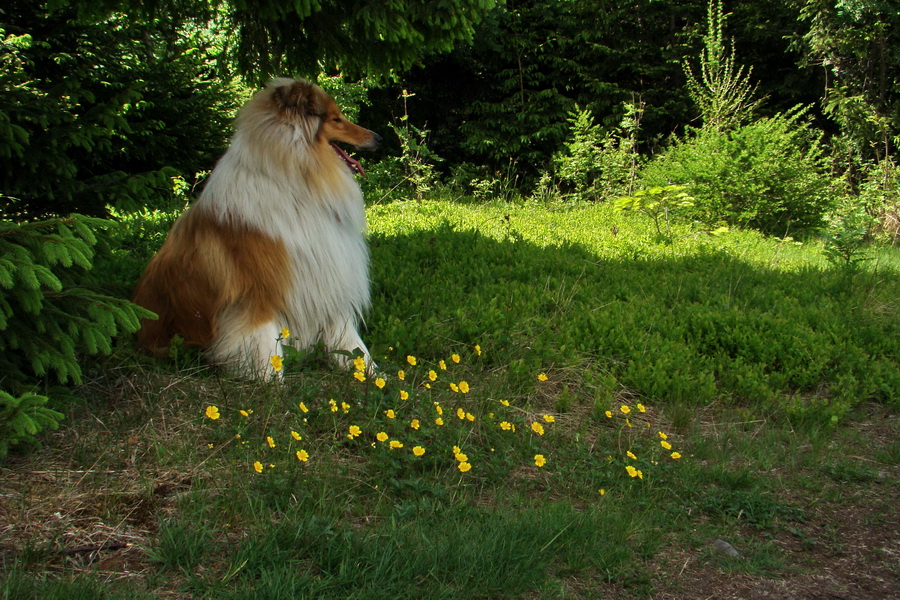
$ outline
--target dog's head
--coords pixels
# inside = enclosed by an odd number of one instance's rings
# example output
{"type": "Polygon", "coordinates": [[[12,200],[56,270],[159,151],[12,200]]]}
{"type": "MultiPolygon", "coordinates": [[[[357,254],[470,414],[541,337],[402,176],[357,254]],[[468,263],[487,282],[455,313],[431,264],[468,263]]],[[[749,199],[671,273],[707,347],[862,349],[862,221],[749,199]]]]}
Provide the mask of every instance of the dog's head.
{"type": "Polygon", "coordinates": [[[382,139],[380,135],[347,120],[332,98],[318,86],[304,79],[277,78],[271,81],[266,88],[247,104],[248,117],[261,112],[266,113],[289,131],[301,134],[289,136],[293,143],[329,145],[340,158],[355,172],[364,175],[364,171],[358,161],[348,156],[335,142],[346,143],[361,149],[376,149],[380,144],[382,139]]]}

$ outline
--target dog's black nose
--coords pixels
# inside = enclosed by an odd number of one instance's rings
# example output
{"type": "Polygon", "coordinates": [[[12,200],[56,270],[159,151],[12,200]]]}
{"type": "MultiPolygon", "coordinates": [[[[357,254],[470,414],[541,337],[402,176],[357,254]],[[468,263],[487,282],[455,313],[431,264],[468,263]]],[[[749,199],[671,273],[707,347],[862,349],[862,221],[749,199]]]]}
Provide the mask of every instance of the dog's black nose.
{"type": "Polygon", "coordinates": [[[380,146],[383,140],[382,136],[374,132],[373,137],[373,144],[376,146],[380,146]]]}

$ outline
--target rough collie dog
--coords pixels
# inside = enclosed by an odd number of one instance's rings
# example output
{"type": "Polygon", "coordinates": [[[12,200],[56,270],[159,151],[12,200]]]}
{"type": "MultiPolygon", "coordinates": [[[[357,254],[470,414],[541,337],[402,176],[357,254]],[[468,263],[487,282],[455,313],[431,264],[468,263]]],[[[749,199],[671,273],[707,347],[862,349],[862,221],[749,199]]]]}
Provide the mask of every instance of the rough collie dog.
{"type": "Polygon", "coordinates": [[[358,332],[358,324],[370,301],[364,203],[353,173],[364,174],[360,165],[334,143],[342,142],[368,150],[378,146],[382,137],[347,120],[332,99],[316,85],[301,79],[277,78],[255,95],[239,112],[231,145],[213,170],[199,199],[176,221],[166,241],[148,265],[135,290],[134,302],[158,314],[158,320],[142,320],[137,343],[152,352],[165,351],[174,335],[182,336],[186,344],[204,347],[208,359],[244,376],[267,377],[275,373],[272,357],[282,355],[282,342],[304,349],[321,342],[330,350],[361,351],[371,366],[371,357],[358,332]],[[281,339],[284,329],[290,331],[288,340],[281,339]]]}

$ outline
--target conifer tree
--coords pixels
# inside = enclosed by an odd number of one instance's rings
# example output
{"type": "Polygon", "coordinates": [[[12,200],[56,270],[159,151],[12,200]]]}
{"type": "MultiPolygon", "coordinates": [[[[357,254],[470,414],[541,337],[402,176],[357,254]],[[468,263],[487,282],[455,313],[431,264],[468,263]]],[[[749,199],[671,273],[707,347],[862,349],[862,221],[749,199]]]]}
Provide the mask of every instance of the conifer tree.
{"type": "Polygon", "coordinates": [[[47,428],[55,428],[64,415],[46,406],[49,396],[65,393],[65,385],[81,383],[82,375],[79,359],[80,354],[106,354],[111,353],[114,335],[136,331],[139,326],[139,319],[152,314],[124,300],[107,295],[85,285],[85,272],[91,268],[98,234],[113,223],[100,219],[74,215],[68,217],[41,221],[16,223],[6,220],[0,222],[0,375],[0,457],[13,445],[34,440],[34,435],[47,428]]]}

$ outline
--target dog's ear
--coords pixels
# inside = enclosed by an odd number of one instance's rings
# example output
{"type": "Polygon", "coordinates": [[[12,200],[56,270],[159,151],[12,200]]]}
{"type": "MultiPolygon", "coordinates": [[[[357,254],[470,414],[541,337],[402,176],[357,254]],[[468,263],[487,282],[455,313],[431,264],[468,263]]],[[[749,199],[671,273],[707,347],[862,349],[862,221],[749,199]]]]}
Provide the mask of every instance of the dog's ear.
{"type": "Polygon", "coordinates": [[[282,116],[286,118],[298,118],[306,116],[324,117],[326,111],[321,92],[312,84],[304,80],[298,79],[291,84],[277,87],[274,91],[272,98],[282,116]]]}

